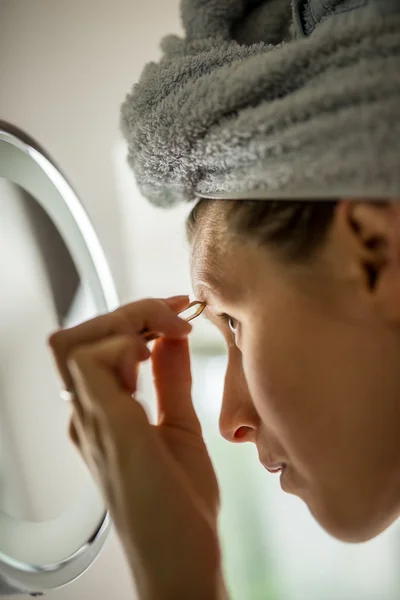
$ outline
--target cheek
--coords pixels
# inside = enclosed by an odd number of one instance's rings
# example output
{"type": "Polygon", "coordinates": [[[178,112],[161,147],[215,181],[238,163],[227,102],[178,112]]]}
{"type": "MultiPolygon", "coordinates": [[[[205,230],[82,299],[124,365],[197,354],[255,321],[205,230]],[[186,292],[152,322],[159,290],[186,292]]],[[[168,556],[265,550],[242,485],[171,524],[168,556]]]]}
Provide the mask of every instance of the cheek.
{"type": "Polygon", "coordinates": [[[380,343],[376,334],[363,335],[353,328],[349,333],[344,325],[315,319],[315,324],[298,314],[277,320],[275,311],[273,322],[264,318],[261,326],[249,328],[242,337],[243,369],[251,397],[264,428],[260,432],[261,442],[268,446],[268,433],[274,438],[284,450],[292,470],[288,478],[290,491],[303,499],[322,526],[337,538],[349,541],[362,541],[375,535],[385,528],[395,513],[394,507],[398,501],[398,490],[393,488],[393,476],[397,463],[400,424],[393,400],[398,398],[393,377],[396,370],[395,352],[391,345],[380,343]],[[376,398],[381,398],[377,412],[376,398]]]}
{"type": "Polygon", "coordinates": [[[275,319],[271,324],[264,320],[262,329],[255,326],[243,342],[243,368],[252,398],[262,421],[281,438],[281,442],[287,442],[294,437],[298,437],[301,431],[306,439],[312,420],[316,417],[318,410],[311,400],[318,395],[312,388],[314,367],[313,362],[307,360],[308,351],[305,347],[304,338],[299,332],[286,321],[286,326],[278,326],[275,319]]]}
{"type": "Polygon", "coordinates": [[[326,336],[319,326],[316,331],[308,318],[296,313],[286,310],[280,321],[276,317],[272,320],[264,319],[262,328],[254,327],[243,341],[243,367],[249,390],[259,416],[267,431],[277,439],[305,486],[313,485],[324,478],[328,466],[336,468],[338,463],[337,444],[339,437],[344,436],[341,450],[346,453],[351,440],[343,426],[347,419],[333,383],[332,360],[326,336]]]}

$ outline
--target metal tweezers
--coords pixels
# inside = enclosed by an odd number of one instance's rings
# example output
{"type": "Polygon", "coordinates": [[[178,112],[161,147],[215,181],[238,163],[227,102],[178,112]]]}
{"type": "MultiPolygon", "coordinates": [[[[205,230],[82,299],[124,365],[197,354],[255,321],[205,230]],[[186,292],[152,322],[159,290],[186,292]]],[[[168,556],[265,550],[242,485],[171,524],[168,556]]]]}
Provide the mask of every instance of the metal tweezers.
{"type": "MultiPolygon", "coordinates": [[[[206,306],[206,304],[198,301],[193,301],[183,310],[178,313],[178,315],[186,311],[190,308],[196,305],[200,305],[199,306],[196,311],[190,316],[184,319],[187,322],[191,321],[202,313],[206,306]]],[[[150,331],[146,328],[138,332],[145,337],[146,342],[152,341],[160,337],[160,335],[150,331]]]]}

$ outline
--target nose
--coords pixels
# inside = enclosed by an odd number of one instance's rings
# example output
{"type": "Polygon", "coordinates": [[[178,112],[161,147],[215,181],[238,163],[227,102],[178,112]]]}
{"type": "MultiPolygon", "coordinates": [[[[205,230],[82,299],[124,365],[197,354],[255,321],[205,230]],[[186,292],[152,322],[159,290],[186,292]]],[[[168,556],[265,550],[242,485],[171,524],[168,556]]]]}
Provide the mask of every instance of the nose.
{"type": "Polygon", "coordinates": [[[240,351],[234,348],[230,350],[228,364],[226,373],[221,412],[219,420],[219,427],[221,435],[227,440],[234,443],[255,442],[257,429],[259,424],[259,418],[253,404],[244,375],[242,367],[240,351]]]}

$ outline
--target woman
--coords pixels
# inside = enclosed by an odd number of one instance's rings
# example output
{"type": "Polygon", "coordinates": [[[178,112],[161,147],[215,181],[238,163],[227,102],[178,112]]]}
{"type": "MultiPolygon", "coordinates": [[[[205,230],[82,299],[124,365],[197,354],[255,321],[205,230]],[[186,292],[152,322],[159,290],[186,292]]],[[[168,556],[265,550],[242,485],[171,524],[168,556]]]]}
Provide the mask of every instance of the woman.
{"type": "MultiPolygon", "coordinates": [[[[184,0],[181,9],[187,38],[168,37],[163,43],[164,56],[158,65],[152,62],[123,104],[122,125],[129,144],[129,158],[141,190],[154,203],[165,207],[179,201],[196,201],[187,223],[193,287],[196,297],[207,305],[205,313],[226,337],[229,358],[220,421],[221,434],[231,442],[253,442],[266,469],[281,472],[282,489],[303,499],[319,523],[337,539],[352,542],[369,541],[400,516],[400,171],[398,164],[400,124],[400,10],[398,2],[318,2],[242,2],[238,0],[184,0]]],[[[49,342],[67,390],[72,390],[73,412],[70,434],[99,483],[124,546],[141,599],[226,598],[217,528],[219,504],[218,485],[191,400],[191,377],[187,336],[192,328],[176,315],[188,305],[188,297],[140,300],[78,326],[52,335],[49,342]],[[158,400],[158,424],[150,425],[141,404],[134,399],[139,365],[151,357],[158,400]],[[151,354],[140,332],[146,328],[160,335],[151,354]]]]}

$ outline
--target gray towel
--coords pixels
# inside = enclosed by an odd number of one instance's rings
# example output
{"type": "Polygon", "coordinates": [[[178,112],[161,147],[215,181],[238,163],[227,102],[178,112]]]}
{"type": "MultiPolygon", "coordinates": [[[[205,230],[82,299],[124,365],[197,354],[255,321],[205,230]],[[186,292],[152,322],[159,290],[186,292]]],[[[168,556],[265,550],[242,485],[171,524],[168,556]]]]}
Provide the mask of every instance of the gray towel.
{"type": "Polygon", "coordinates": [[[147,64],[140,79],[122,105],[121,126],[128,143],[128,159],[143,195],[156,205],[168,206],[200,196],[223,198],[275,198],[400,197],[400,0],[292,0],[249,0],[182,0],[181,11],[186,37],[168,36],[162,41],[163,56],[160,62],[147,64]]]}

